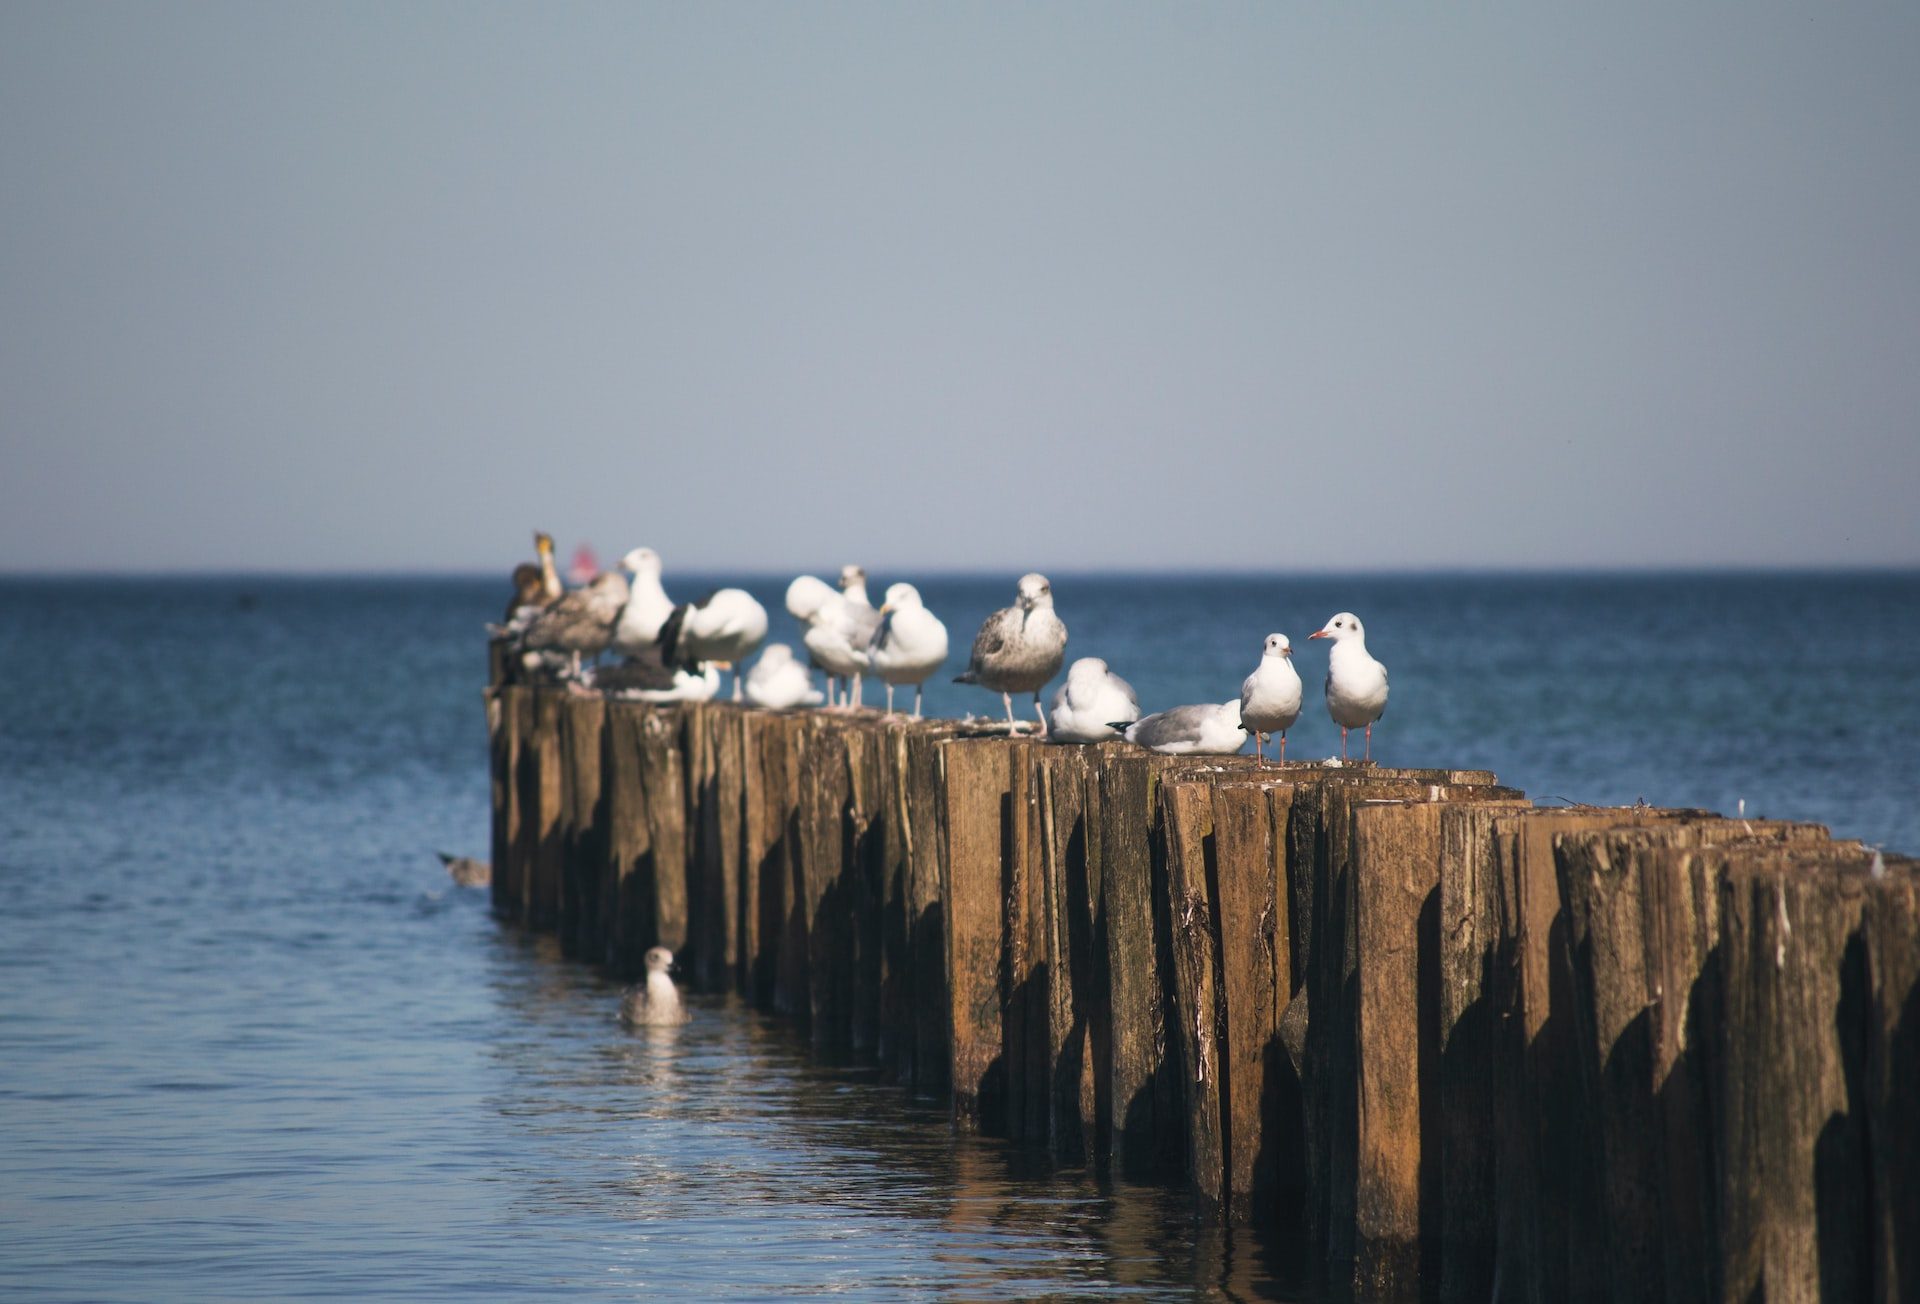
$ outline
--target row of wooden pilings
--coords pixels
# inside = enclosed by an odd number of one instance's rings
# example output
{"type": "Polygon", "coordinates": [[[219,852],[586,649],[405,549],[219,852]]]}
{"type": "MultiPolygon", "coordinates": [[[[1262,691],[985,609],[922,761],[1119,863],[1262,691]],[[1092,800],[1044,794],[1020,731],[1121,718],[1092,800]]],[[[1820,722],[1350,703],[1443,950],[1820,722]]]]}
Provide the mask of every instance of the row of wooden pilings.
{"type": "Polygon", "coordinates": [[[865,714],[773,713],[722,703],[654,707],[518,684],[490,688],[496,910],[534,929],[556,930],[568,953],[630,974],[648,945],[675,948],[699,990],[733,990],[796,1021],[819,1046],[872,1057],[912,1091],[948,1095],[955,1123],[1048,1149],[1059,1163],[1188,1182],[1208,1212],[1281,1225],[1326,1261],[1330,1290],[1365,1298],[1695,1300],[1920,1298],[1920,917],[1917,867],[1803,825],[1649,808],[1536,807],[1483,771],[1294,764],[1258,769],[1251,758],[1165,758],[1122,744],[1065,747],[865,714]]]}

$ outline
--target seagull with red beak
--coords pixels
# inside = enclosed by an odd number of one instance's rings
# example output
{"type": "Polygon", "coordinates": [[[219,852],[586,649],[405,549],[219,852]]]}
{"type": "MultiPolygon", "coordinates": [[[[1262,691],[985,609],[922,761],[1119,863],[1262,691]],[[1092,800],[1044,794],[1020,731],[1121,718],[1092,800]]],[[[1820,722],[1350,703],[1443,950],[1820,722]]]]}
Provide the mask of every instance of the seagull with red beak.
{"type": "Polygon", "coordinates": [[[1366,728],[1366,761],[1370,763],[1371,725],[1383,715],[1389,692],[1387,668],[1367,652],[1363,627],[1358,617],[1346,611],[1335,615],[1323,628],[1309,638],[1333,640],[1324,692],[1331,717],[1342,730],[1342,761],[1347,757],[1347,732],[1352,728],[1366,728]]]}

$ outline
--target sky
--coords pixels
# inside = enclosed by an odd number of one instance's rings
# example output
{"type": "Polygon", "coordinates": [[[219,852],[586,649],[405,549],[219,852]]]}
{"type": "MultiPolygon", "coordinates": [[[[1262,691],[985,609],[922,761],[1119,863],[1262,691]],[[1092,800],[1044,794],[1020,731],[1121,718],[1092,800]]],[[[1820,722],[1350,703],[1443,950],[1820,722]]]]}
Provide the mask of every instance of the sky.
{"type": "Polygon", "coordinates": [[[858,560],[881,570],[1346,569],[1920,565],[1920,5],[1501,6],[765,3],[6,3],[0,6],[0,571],[497,571],[528,555],[534,528],[611,556],[646,543],[684,569],[772,572],[858,560]]]}

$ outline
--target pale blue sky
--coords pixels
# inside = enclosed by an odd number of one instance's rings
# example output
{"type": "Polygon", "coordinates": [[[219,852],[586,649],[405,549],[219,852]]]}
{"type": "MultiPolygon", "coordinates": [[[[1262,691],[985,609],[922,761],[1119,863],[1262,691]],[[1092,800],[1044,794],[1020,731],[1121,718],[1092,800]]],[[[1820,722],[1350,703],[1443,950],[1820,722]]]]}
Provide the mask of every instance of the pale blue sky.
{"type": "Polygon", "coordinates": [[[527,553],[532,527],[612,553],[648,542],[678,568],[777,570],[857,558],[880,570],[1920,563],[1920,6],[1384,6],[1028,4],[4,4],[0,18],[0,569],[496,569],[527,553]]]}

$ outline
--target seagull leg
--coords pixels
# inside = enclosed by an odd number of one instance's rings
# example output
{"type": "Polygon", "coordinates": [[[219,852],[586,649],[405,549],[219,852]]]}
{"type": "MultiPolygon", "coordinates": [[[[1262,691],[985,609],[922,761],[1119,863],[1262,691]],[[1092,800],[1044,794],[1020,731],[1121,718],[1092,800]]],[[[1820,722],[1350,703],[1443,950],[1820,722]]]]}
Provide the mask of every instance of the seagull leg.
{"type": "Polygon", "coordinates": [[[1347,758],[1347,737],[1348,731],[1347,727],[1342,726],[1342,761],[1345,762],[1347,758]]]}
{"type": "Polygon", "coordinates": [[[862,673],[856,670],[852,675],[848,703],[850,707],[864,708],[864,690],[862,673]]]}
{"type": "Polygon", "coordinates": [[[1035,712],[1039,722],[1039,737],[1048,737],[1050,730],[1042,705],[1040,695],[1036,690],[1034,697],[1035,712]]]}
{"type": "Polygon", "coordinates": [[[1371,764],[1370,746],[1371,738],[1371,721],[1366,726],[1365,730],[1366,748],[1365,763],[1371,764]]]}
{"type": "Polygon", "coordinates": [[[923,684],[916,684],[915,704],[913,717],[916,721],[922,718],[922,700],[923,684]]]}
{"type": "Polygon", "coordinates": [[[1284,730],[1279,733],[1280,746],[1279,763],[1283,768],[1285,763],[1284,757],[1286,744],[1286,733],[1284,730]]]}
{"type": "Polygon", "coordinates": [[[1255,731],[1257,766],[1264,769],[1266,765],[1264,755],[1264,745],[1267,735],[1259,731],[1255,731]]]}
{"type": "Polygon", "coordinates": [[[890,717],[893,713],[893,702],[894,684],[890,681],[886,683],[886,714],[890,717]]]}
{"type": "Polygon", "coordinates": [[[1016,730],[1016,723],[1011,701],[1010,693],[1002,692],[1003,700],[1011,733],[1016,730]]]}

